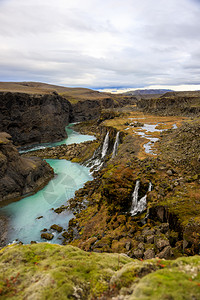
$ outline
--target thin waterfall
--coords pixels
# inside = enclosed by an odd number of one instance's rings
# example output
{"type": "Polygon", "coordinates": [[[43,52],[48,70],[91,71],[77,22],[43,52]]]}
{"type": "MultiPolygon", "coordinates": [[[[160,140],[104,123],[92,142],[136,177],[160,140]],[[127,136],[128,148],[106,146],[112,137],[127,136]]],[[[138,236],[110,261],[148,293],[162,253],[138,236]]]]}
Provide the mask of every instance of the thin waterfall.
{"type": "Polygon", "coordinates": [[[116,137],[113,149],[112,158],[114,158],[116,156],[119,143],[119,130],[116,135],[116,137]]]}
{"type": "Polygon", "coordinates": [[[131,213],[132,215],[132,213],[135,209],[137,207],[138,199],[138,195],[140,183],[139,179],[138,181],[137,179],[134,191],[132,195],[132,200],[131,213]]]}
{"type": "Polygon", "coordinates": [[[107,152],[109,143],[109,131],[108,131],[105,137],[102,149],[101,158],[104,158],[107,152]]]}
{"type": "Polygon", "coordinates": [[[96,171],[99,171],[103,165],[104,161],[104,159],[108,150],[109,142],[109,131],[108,131],[104,139],[103,146],[101,145],[95,150],[92,157],[87,161],[85,165],[91,169],[92,170],[90,174],[91,174],[96,171]]]}
{"type": "MultiPolygon", "coordinates": [[[[146,198],[147,200],[147,194],[144,196],[138,201],[139,182],[137,179],[136,184],[134,191],[132,195],[132,199],[131,214],[132,216],[137,215],[137,214],[142,212],[146,209],[147,205],[146,198]]],[[[153,183],[149,182],[148,192],[150,192],[152,189],[152,184],[153,183]]]]}

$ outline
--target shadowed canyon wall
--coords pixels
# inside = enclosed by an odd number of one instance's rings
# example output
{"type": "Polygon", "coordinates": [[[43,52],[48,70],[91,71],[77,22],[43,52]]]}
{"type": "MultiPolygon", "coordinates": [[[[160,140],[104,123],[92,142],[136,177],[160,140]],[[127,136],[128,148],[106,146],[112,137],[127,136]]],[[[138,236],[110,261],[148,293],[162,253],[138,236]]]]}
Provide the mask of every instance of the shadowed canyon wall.
{"type": "Polygon", "coordinates": [[[15,145],[35,144],[60,140],[66,137],[65,127],[69,122],[69,120],[71,105],[67,100],[55,93],[43,95],[34,95],[23,93],[0,92],[0,131],[7,132],[12,135],[12,138],[15,145]]]}
{"type": "Polygon", "coordinates": [[[36,157],[28,158],[21,157],[18,152],[16,148],[13,144],[10,135],[2,131],[0,134],[0,205],[5,204],[9,202],[9,200],[18,199],[27,194],[35,192],[44,186],[53,176],[53,169],[44,161],[36,157]]]}

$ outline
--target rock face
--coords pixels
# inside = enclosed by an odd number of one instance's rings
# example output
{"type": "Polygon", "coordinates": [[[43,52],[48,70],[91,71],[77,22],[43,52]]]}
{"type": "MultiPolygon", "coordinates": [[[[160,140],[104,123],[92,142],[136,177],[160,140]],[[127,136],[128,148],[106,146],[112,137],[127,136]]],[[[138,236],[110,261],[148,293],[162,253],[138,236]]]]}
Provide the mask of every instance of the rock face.
{"type": "MultiPolygon", "coordinates": [[[[136,99],[133,97],[117,97],[105,96],[100,93],[96,95],[95,99],[88,96],[90,98],[80,98],[80,94],[77,98],[74,95],[73,99],[68,94],[61,96],[55,91],[48,92],[44,94],[12,92],[0,92],[0,105],[1,109],[0,114],[0,131],[5,131],[12,135],[14,144],[19,146],[49,142],[53,142],[64,139],[67,135],[65,131],[66,125],[70,122],[77,122],[94,119],[99,117],[102,109],[112,108],[135,103],[136,99]]],[[[38,93],[43,92],[39,90],[38,93]]]]}
{"type": "Polygon", "coordinates": [[[96,119],[100,116],[102,109],[106,109],[110,108],[119,107],[125,105],[130,104],[135,101],[135,98],[128,97],[124,99],[118,98],[120,99],[115,100],[115,99],[111,97],[107,97],[107,98],[92,100],[78,101],[78,102],[74,104],[72,103],[73,114],[72,118],[73,122],[80,122],[88,120],[96,119]]]}
{"type": "Polygon", "coordinates": [[[0,204],[7,204],[11,200],[15,199],[20,198],[28,193],[32,193],[43,187],[53,176],[53,171],[51,167],[44,161],[40,159],[35,157],[31,158],[21,158],[16,148],[12,143],[10,134],[4,133],[0,133],[0,204]]]}
{"type": "Polygon", "coordinates": [[[22,93],[0,92],[0,105],[1,109],[0,116],[0,131],[5,131],[12,135],[13,141],[15,145],[35,144],[60,140],[66,137],[65,126],[70,122],[71,105],[68,101],[60,96],[55,92],[51,94],[37,95],[22,93]]]}
{"type": "Polygon", "coordinates": [[[200,94],[199,90],[194,92],[169,92],[158,98],[145,99],[145,98],[141,99],[137,104],[138,108],[144,111],[152,113],[157,113],[163,115],[174,115],[195,116],[200,115],[200,94]]]}

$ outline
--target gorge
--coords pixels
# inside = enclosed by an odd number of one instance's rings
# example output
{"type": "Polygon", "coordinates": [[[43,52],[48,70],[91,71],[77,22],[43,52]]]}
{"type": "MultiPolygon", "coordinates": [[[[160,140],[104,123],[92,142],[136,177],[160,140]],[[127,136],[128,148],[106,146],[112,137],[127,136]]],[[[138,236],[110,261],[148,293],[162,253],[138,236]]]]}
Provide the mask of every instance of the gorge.
{"type": "MultiPolygon", "coordinates": [[[[13,260],[10,258],[10,268],[6,268],[6,262],[14,253],[18,253],[17,267],[20,272],[19,278],[24,275],[23,260],[28,267],[33,266],[32,275],[34,284],[39,273],[53,280],[53,293],[60,293],[57,288],[62,286],[59,280],[61,275],[66,299],[110,299],[118,296],[124,299],[135,299],[138,294],[145,299],[145,287],[149,284],[151,297],[155,296],[156,290],[159,294],[159,300],[169,296],[176,300],[177,288],[174,282],[171,291],[165,292],[166,277],[169,278],[171,286],[175,276],[178,281],[190,286],[186,291],[188,299],[199,296],[198,288],[200,268],[199,260],[200,228],[199,210],[200,162],[199,154],[200,144],[200,126],[198,114],[199,97],[195,97],[196,108],[193,110],[194,102],[190,98],[182,104],[188,108],[172,114],[174,107],[179,105],[179,97],[168,94],[155,100],[139,99],[136,106],[132,99],[128,106],[119,105],[99,112],[93,120],[88,110],[86,117],[87,121],[67,126],[68,137],[62,145],[63,141],[41,145],[33,145],[33,151],[20,154],[22,160],[30,156],[46,159],[57,175],[46,187],[37,194],[10,204],[2,208],[0,212],[9,215],[12,210],[17,222],[7,224],[11,234],[9,242],[16,238],[26,244],[32,241],[32,245],[15,245],[2,249],[0,253],[1,263],[8,277],[13,267],[13,260]],[[52,239],[51,243],[61,243],[67,246],[34,243],[42,241],[41,232],[44,228],[52,239]],[[50,257],[54,257],[57,277],[52,272],[50,257]],[[173,97],[173,103],[163,107],[163,99],[173,97]],[[19,235],[21,228],[25,225],[27,231],[23,237],[19,235]],[[36,210],[36,205],[45,206],[44,210],[36,210]],[[72,282],[68,274],[71,274],[77,285],[72,282]],[[74,265],[76,254],[79,258],[74,265]],[[162,287],[159,292],[158,281],[162,287]],[[151,141],[151,147],[145,146],[151,141]],[[34,228],[30,234],[29,227],[34,228]],[[66,271],[70,264],[72,269],[66,271]],[[64,194],[61,188],[64,184],[64,194]],[[62,271],[57,265],[62,265],[62,271]],[[80,293],[77,297],[77,287],[80,293]],[[68,281],[68,288],[64,286],[68,281]]],[[[37,288],[42,299],[49,295],[46,289],[37,288]]],[[[27,291],[20,288],[16,293],[17,297],[27,295],[27,291]]],[[[2,290],[9,298],[10,292],[2,280],[2,290]]],[[[33,287],[27,274],[27,288],[33,287]]],[[[46,279],[48,288],[52,283],[46,279]]],[[[178,293],[184,293],[182,288],[178,293]]]]}

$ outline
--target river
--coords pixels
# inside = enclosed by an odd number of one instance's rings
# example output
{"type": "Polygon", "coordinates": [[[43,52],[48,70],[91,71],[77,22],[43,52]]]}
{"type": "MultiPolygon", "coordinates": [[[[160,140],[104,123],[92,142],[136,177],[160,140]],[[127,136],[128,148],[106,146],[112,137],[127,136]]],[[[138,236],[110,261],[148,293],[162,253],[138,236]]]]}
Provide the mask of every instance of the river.
{"type": "MultiPolygon", "coordinates": [[[[26,244],[32,241],[42,242],[41,235],[41,231],[45,228],[49,229],[51,225],[56,224],[60,225],[65,229],[67,229],[69,220],[74,216],[70,211],[64,211],[58,215],[52,209],[67,203],[67,200],[75,196],[75,191],[82,187],[88,180],[92,180],[92,177],[87,167],[66,160],[50,159],[45,160],[52,166],[56,175],[44,188],[33,195],[24,198],[16,202],[14,202],[0,209],[0,214],[8,217],[9,222],[7,243],[11,243],[15,240],[18,240],[26,244]]],[[[63,144],[67,144],[78,143],[94,139],[93,136],[79,134],[72,129],[70,125],[65,128],[68,134],[68,138],[58,143],[50,143],[41,145],[41,147],[48,147],[63,144]]],[[[62,243],[62,233],[52,232],[54,236],[52,243],[62,243]]],[[[39,145],[33,147],[34,150],[39,148],[39,145]]]]}

